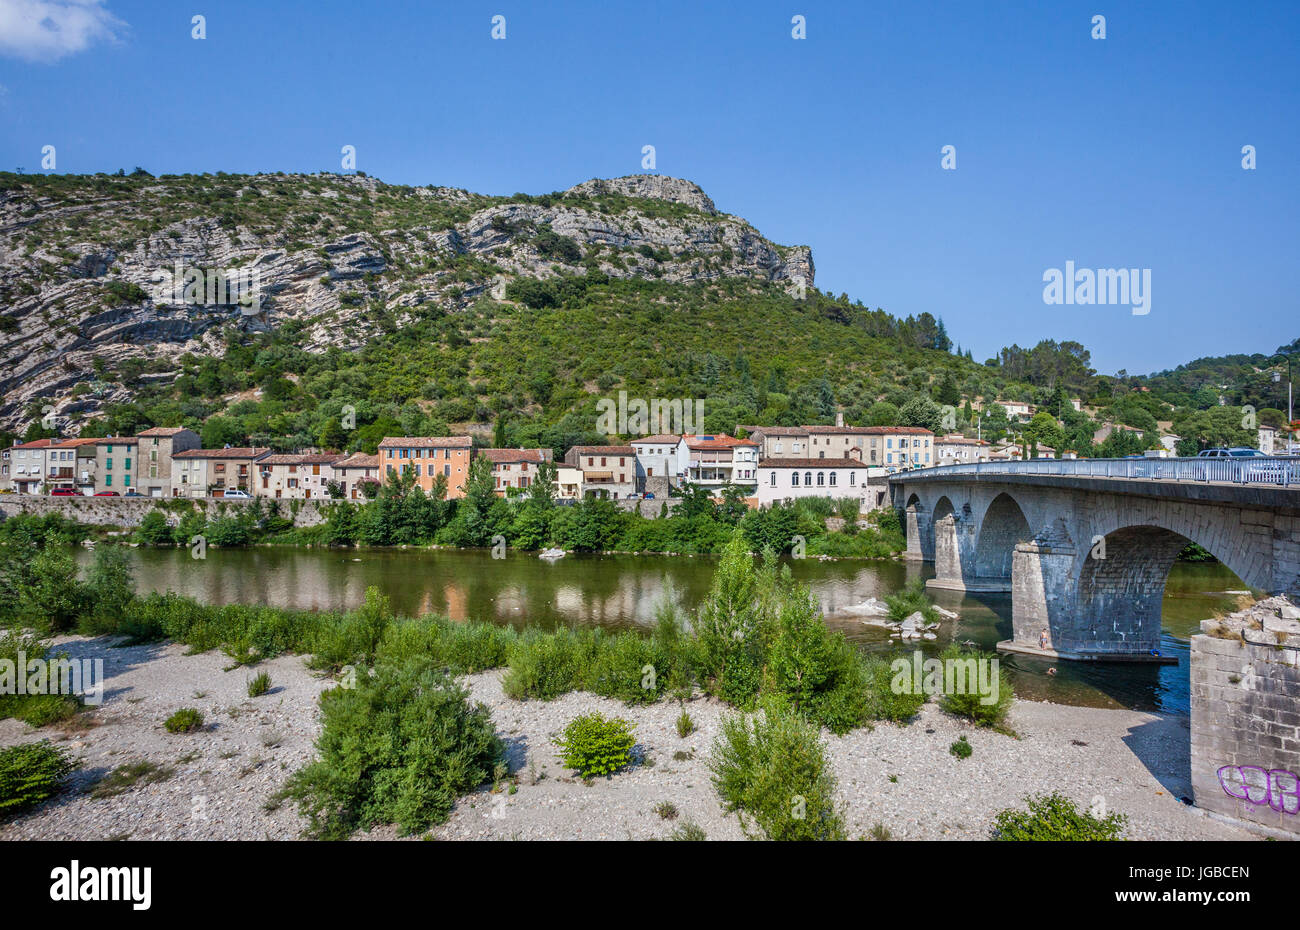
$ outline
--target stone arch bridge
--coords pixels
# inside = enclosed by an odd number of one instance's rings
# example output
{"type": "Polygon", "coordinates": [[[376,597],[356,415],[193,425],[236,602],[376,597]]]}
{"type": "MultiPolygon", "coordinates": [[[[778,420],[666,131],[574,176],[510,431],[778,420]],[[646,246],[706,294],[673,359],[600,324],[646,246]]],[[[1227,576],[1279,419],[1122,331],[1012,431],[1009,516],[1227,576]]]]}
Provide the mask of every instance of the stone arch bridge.
{"type": "Polygon", "coordinates": [[[1300,596],[1300,459],[1254,459],[1242,460],[1173,459],[1037,461],[948,466],[903,472],[890,477],[891,497],[905,517],[908,558],[935,562],[934,587],[977,592],[1002,591],[1012,594],[1013,639],[999,643],[999,649],[1069,659],[1159,661],[1162,603],[1167,574],[1188,541],[1200,544],[1254,589],[1300,596]]]}

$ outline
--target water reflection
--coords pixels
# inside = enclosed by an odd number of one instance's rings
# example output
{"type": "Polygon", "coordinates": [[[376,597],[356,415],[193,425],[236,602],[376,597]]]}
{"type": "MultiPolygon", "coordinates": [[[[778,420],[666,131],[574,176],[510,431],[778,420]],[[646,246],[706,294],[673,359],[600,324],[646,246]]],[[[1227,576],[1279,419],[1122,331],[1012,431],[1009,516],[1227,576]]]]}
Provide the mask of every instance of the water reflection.
{"type": "MultiPolygon", "coordinates": [[[[513,551],[494,561],[486,551],[373,550],[346,552],[315,549],[257,548],[246,550],[209,550],[206,560],[191,560],[187,550],[132,550],[138,586],[142,591],[175,591],[208,603],[251,603],[314,609],[348,609],[362,603],[367,586],[378,586],[401,614],[441,613],[458,620],[475,619],[518,626],[596,625],[612,629],[649,626],[665,600],[693,612],[709,591],[715,560],[707,557],[571,555],[553,563],[513,551]]],[[[1243,583],[1221,564],[1177,564],[1169,577],[1164,605],[1164,652],[1180,659],[1177,667],[1059,662],[1055,677],[1046,673],[1051,663],[1018,654],[1001,657],[1019,696],[1035,700],[1187,713],[1188,702],[1187,639],[1213,612],[1236,609],[1243,583]]],[[[912,579],[932,576],[932,568],[914,563],[798,560],[789,562],[794,578],[810,587],[831,623],[864,649],[885,654],[905,651],[882,630],[843,614],[847,606],[897,591],[912,579]]],[[[933,591],[937,603],[961,614],[959,621],[944,624],[938,640],[919,646],[929,656],[955,639],[989,649],[1012,635],[1010,595],[965,596],[959,592],[933,591]]]]}

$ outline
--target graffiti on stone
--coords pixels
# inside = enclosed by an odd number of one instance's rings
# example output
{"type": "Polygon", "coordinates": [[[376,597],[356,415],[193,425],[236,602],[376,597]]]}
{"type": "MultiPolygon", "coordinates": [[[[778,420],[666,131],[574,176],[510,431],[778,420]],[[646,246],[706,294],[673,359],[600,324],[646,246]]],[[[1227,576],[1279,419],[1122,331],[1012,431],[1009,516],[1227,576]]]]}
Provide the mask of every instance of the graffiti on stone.
{"type": "Polygon", "coordinates": [[[1272,809],[1292,815],[1300,813],[1300,777],[1290,771],[1282,769],[1267,770],[1260,766],[1244,765],[1224,765],[1216,771],[1221,785],[1227,796],[1256,805],[1268,804],[1272,809]]]}

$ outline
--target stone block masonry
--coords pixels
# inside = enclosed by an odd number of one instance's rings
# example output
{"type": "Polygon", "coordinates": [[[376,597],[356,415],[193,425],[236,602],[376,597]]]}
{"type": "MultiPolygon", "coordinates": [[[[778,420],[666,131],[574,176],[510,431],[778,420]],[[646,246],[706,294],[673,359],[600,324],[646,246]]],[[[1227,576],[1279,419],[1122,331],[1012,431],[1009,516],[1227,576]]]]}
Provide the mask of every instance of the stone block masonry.
{"type": "Polygon", "coordinates": [[[1204,621],[1202,634],[1191,638],[1190,671],[1191,697],[1191,772],[1195,804],[1209,813],[1272,833],[1300,836],[1300,610],[1283,597],[1274,597],[1220,620],[1204,621]]]}
{"type": "MultiPolygon", "coordinates": [[[[186,511],[182,508],[187,505],[202,508],[209,520],[253,505],[254,499],[126,498],[98,497],[55,497],[28,495],[0,495],[0,518],[6,519],[22,512],[39,516],[51,513],[57,513],[83,524],[135,528],[152,509],[160,509],[169,516],[178,519],[186,511]]],[[[287,501],[278,501],[280,514],[293,520],[296,527],[310,527],[324,522],[326,517],[320,505],[330,503],[311,500],[287,501]]],[[[269,502],[263,498],[263,507],[269,502]]]]}

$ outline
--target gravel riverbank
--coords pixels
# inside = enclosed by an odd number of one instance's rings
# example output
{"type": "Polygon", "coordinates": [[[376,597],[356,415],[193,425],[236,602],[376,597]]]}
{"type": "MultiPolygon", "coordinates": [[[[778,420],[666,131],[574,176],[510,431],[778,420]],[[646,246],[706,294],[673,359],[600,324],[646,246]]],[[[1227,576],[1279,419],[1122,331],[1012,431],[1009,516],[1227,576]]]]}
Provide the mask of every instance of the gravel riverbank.
{"type": "MultiPolygon", "coordinates": [[[[69,723],[35,731],[16,719],[0,721],[0,747],[47,738],[67,747],[80,763],[67,791],[35,811],[0,821],[0,839],[295,839],[304,824],[290,804],[268,809],[268,801],[291,772],[312,759],[319,726],[318,693],[333,684],[307,669],[301,657],[282,657],[249,669],[224,670],[230,660],[218,651],[186,656],[186,647],[168,643],[114,649],[106,640],[65,637],[55,641],[71,658],[104,659],[105,700],[69,723]],[[119,767],[145,761],[154,769],[131,787],[106,797],[100,779],[119,767]],[[169,734],[161,724],[168,715],[186,705],[203,711],[206,726],[191,734],[169,734]],[[249,699],[245,683],[263,669],[273,678],[272,692],[249,699]]],[[[996,812],[1035,792],[1061,790],[1085,808],[1099,798],[1108,810],[1125,812],[1131,839],[1247,839],[1252,833],[1204,817],[1179,799],[1190,794],[1187,717],[1017,701],[1010,720],[1020,739],[974,728],[928,704],[908,727],[884,723],[840,737],[825,735],[853,838],[882,825],[894,839],[983,839],[996,812]],[[962,734],[975,750],[970,758],[958,761],[947,749],[962,734]]],[[[581,692],[548,703],[515,701],[502,695],[499,670],[466,678],[474,698],[488,705],[519,783],[515,794],[480,792],[460,800],[448,823],[431,832],[441,839],[663,839],[685,820],[702,827],[710,839],[742,839],[736,817],[723,814],[709,779],[707,753],[727,707],[702,697],[687,704],[698,730],[683,740],[675,731],[676,702],[634,708],[581,692]],[[633,720],[645,761],[629,770],[585,785],[562,768],[550,739],[574,716],[594,709],[633,720]]],[[[392,839],[391,827],[358,838],[392,839]]]]}

